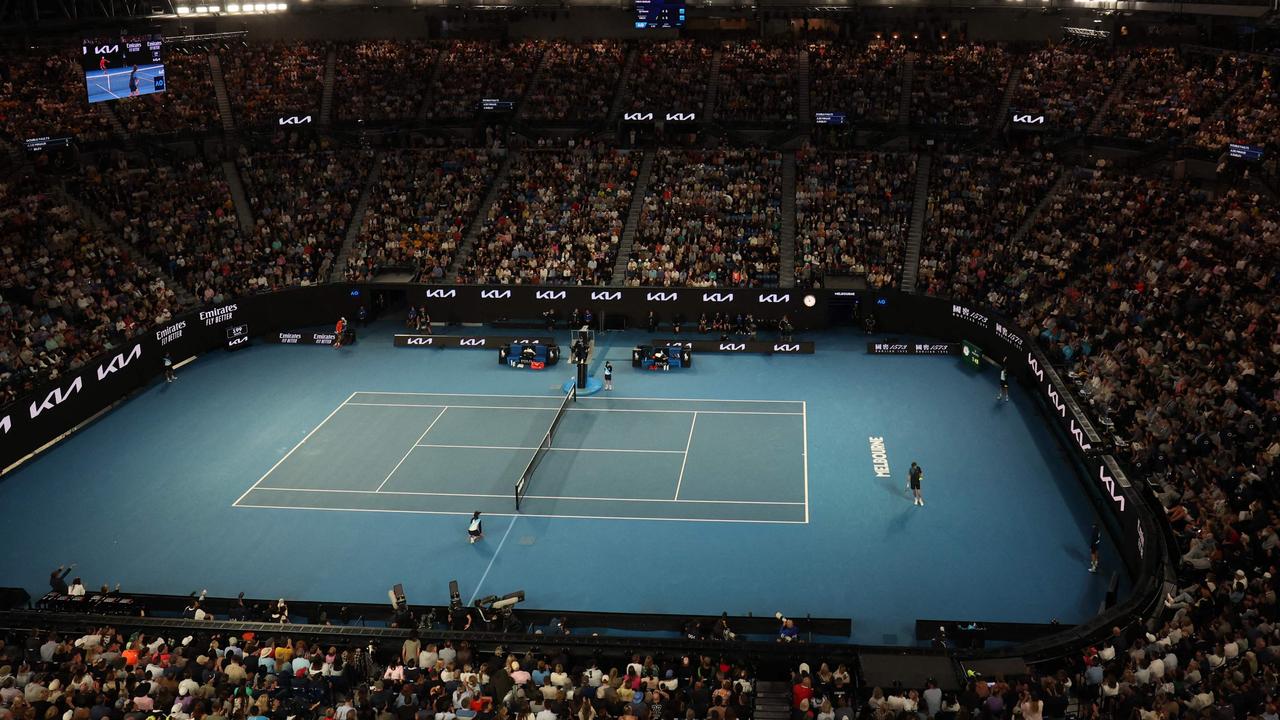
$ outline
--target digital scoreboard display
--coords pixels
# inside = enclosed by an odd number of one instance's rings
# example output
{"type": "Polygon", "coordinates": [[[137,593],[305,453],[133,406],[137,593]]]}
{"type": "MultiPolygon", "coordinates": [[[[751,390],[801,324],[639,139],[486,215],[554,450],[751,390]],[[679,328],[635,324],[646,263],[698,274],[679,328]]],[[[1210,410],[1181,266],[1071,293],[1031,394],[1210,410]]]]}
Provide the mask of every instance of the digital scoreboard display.
{"type": "Polygon", "coordinates": [[[1244,144],[1230,143],[1228,147],[1228,152],[1230,157],[1253,161],[1262,159],[1264,152],[1263,147],[1244,144]]]}
{"type": "Polygon", "coordinates": [[[165,69],[163,62],[163,36],[158,34],[121,36],[116,38],[85,38],[82,47],[82,68],[84,72],[88,101],[94,103],[166,91],[165,69]]]}
{"type": "Polygon", "coordinates": [[[480,110],[484,112],[512,112],[515,107],[515,101],[498,98],[484,98],[480,100],[480,110]]]}
{"type": "Polygon", "coordinates": [[[26,150],[30,152],[38,152],[53,148],[66,147],[70,146],[72,138],[68,137],[54,137],[45,136],[41,137],[25,139],[24,143],[26,150]]]}
{"type": "Polygon", "coordinates": [[[828,112],[815,113],[815,124],[838,125],[842,125],[847,123],[847,119],[846,114],[842,113],[828,112]]]}
{"type": "Polygon", "coordinates": [[[685,26],[686,16],[686,2],[682,0],[635,0],[635,10],[636,14],[635,29],[650,29],[679,28],[685,26]]]}

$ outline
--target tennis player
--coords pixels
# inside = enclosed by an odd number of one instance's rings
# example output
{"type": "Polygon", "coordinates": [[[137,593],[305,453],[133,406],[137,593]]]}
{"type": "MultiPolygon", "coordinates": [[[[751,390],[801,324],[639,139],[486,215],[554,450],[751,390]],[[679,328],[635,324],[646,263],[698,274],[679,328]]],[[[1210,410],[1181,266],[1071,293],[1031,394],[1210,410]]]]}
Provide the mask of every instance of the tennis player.
{"type": "Polygon", "coordinates": [[[166,353],[163,358],[164,374],[167,383],[172,383],[176,377],[173,367],[173,362],[170,354],[166,353]]]}
{"type": "Polygon", "coordinates": [[[922,469],[916,462],[912,462],[909,472],[908,488],[913,492],[913,505],[922,506],[924,505],[921,493],[921,482],[923,475],[922,469]]]}
{"type": "Polygon", "coordinates": [[[1091,528],[1090,543],[1090,557],[1091,561],[1089,569],[1089,573],[1097,573],[1099,564],[1099,549],[1101,541],[1101,532],[1098,525],[1094,523],[1091,528]]]}
{"type": "Polygon", "coordinates": [[[468,530],[468,539],[469,543],[473,544],[483,538],[481,515],[481,511],[475,511],[469,523],[468,530]]]}
{"type": "Polygon", "coordinates": [[[610,361],[606,361],[604,369],[604,389],[610,392],[613,388],[612,380],[613,378],[613,368],[610,361]]]}
{"type": "Polygon", "coordinates": [[[135,96],[139,94],[139,82],[137,78],[138,67],[134,65],[130,73],[129,80],[129,96],[135,96]]]}
{"type": "Polygon", "coordinates": [[[108,65],[107,59],[103,56],[100,56],[99,67],[100,71],[104,71],[107,69],[108,65]]]}
{"type": "Polygon", "coordinates": [[[1009,401],[1009,388],[1007,372],[1007,365],[1008,359],[1006,355],[1002,361],[1000,373],[1000,391],[996,398],[998,400],[1009,401]]]}

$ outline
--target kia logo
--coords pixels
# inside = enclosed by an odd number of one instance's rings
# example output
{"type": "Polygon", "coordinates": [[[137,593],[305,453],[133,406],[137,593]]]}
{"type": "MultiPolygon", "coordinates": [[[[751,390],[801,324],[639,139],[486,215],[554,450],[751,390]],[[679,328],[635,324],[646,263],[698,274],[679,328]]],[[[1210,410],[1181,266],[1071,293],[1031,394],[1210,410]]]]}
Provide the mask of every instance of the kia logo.
{"type": "Polygon", "coordinates": [[[651,112],[647,113],[633,112],[624,114],[624,120],[629,121],[652,121],[655,115],[651,112]]]}
{"type": "Polygon", "coordinates": [[[1035,116],[1028,114],[1013,114],[1013,122],[1023,124],[1044,124],[1046,120],[1044,115],[1035,116]]]}
{"type": "Polygon", "coordinates": [[[522,338],[514,339],[511,344],[516,345],[539,345],[541,344],[539,340],[535,338],[526,339],[522,338]]]}
{"type": "Polygon", "coordinates": [[[119,53],[119,45],[105,45],[103,46],[94,46],[94,53],[101,55],[119,53]]]}
{"type": "Polygon", "coordinates": [[[780,295],[776,294],[761,294],[758,299],[758,303],[769,303],[773,304],[778,303],[785,303],[790,302],[790,294],[784,294],[780,295]]]}
{"type": "Polygon", "coordinates": [[[0,419],[0,430],[3,430],[3,434],[8,434],[11,429],[12,425],[12,421],[11,416],[7,415],[2,419],[0,419]]]}
{"type": "Polygon", "coordinates": [[[1099,466],[1099,478],[1100,482],[1107,491],[1112,500],[1118,505],[1120,511],[1124,513],[1125,507],[1125,498],[1123,493],[1117,494],[1117,488],[1115,480],[1107,474],[1105,467],[1099,466]]]}
{"type": "Polygon", "coordinates": [[[433,345],[433,338],[415,337],[411,337],[406,340],[406,344],[411,345],[433,345]]]}
{"type": "Polygon", "coordinates": [[[621,291],[593,291],[590,296],[591,300],[612,301],[616,301],[621,299],[622,295],[621,291]]]}
{"type": "Polygon", "coordinates": [[[675,301],[679,295],[675,292],[648,292],[646,298],[648,301],[663,302],[675,301]]]}
{"type": "Polygon", "coordinates": [[[563,290],[541,290],[535,292],[535,299],[542,300],[559,300],[567,298],[567,292],[563,290]]]}
{"type": "Polygon", "coordinates": [[[34,419],[43,412],[52,409],[83,388],[83,384],[82,377],[77,377],[67,388],[65,391],[61,388],[55,388],[39,403],[33,402],[30,406],[30,417],[34,419]]]}
{"type": "Polygon", "coordinates": [[[696,120],[696,113],[667,113],[665,117],[665,121],[682,122],[691,122],[696,120]]]}
{"type": "Polygon", "coordinates": [[[746,345],[742,343],[721,343],[719,346],[719,350],[724,351],[745,351],[746,345]]]}
{"type": "Polygon", "coordinates": [[[512,294],[510,290],[483,290],[480,294],[482,299],[509,299],[512,294]]]}
{"type": "Polygon", "coordinates": [[[142,349],[139,343],[129,352],[127,356],[123,353],[115,355],[108,364],[97,368],[97,377],[99,381],[103,380],[106,376],[115,372],[126,366],[133,360],[141,356],[142,349]]]}
{"type": "Polygon", "coordinates": [[[459,346],[484,346],[486,343],[486,339],[482,338],[462,338],[459,342],[459,346]]]}
{"type": "Polygon", "coordinates": [[[278,120],[278,125],[293,125],[310,124],[312,121],[312,116],[308,115],[306,116],[300,116],[280,117],[278,120]]]}
{"type": "Polygon", "coordinates": [[[432,289],[425,291],[425,297],[441,299],[446,298],[452,298],[456,296],[456,289],[432,289]]]}
{"type": "Polygon", "coordinates": [[[792,353],[800,351],[800,345],[796,344],[775,344],[773,347],[773,352],[792,352],[792,353]]]}
{"type": "Polygon", "coordinates": [[[734,295],[733,293],[704,293],[702,298],[703,302],[712,302],[714,303],[729,302],[733,301],[734,295]]]}

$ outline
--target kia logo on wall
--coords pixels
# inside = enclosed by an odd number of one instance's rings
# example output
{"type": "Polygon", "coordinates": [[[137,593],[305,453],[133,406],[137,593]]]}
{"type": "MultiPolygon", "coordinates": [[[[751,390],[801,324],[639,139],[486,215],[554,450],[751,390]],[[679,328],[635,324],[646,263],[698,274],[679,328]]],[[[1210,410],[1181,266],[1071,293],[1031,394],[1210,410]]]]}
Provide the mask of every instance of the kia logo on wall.
{"type": "Polygon", "coordinates": [[[73,382],[64,391],[61,387],[54,388],[40,403],[32,402],[29,409],[30,418],[35,419],[43,412],[54,408],[76,393],[83,389],[83,377],[77,376],[73,382]]]}
{"type": "Polygon", "coordinates": [[[561,300],[567,298],[567,292],[563,290],[541,290],[535,292],[535,299],[542,300],[561,300]]]}
{"type": "Polygon", "coordinates": [[[665,116],[665,120],[671,122],[691,122],[696,120],[696,113],[667,113],[665,116]]]}
{"type": "Polygon", "coordinates": [[[792,353],[800,352],[801,346],[797,344],[774,344],[772,350],[773,352],[792,353]]]}
{"type": "Polygon", "coordinates": [[[433,345],[433,338],[415,337],[406,338],[406,345],[433,345]]]}
{"type": "Polygon", "coordinates": [[[307,115],[305,116],[298,116],[282,117],[278,118],[278,125],[295,125],[310,124],[312,121],[312,116],[307,115]]]}
{"type": "Polygon", "coordinates": [[[654,120],[654,114],[651,112],[646,113],[636,112],[624,113],[624,120],[629,121],[650,121],[654,120]]]}
{"type": "Polygon", "coordinates": [[[728,302],[732,302],[735,294],[731,293],[704,293],[702,297],[703,302],[717,303],[728,302]]]}
{"type": "Polygon", "coordinates": [[[425,291],[425,297],[441,299],[446,298],[452,298],[456,296],[456,289],[431,289],[425,291]]]}
{"type": "Polygon", "coordinates": [[[608,301],[616,301],[621,299],[622,295],[621,291],[592,291],[590,296],[591,300],[608,301]]]}
{"type": "Polygon", "coordinates": [[[737,352],[746,350],[746,345],[743,343],[721,343],[719,346],[719,350],[724,351],[732,351],[737,352]]]}
{"type": "Polygon", "coordinates": [[[97,367],[97,377],[99,381],[103,380],[109,375],[125,367],[133,360],[141,356],[142,352],[141,344],[137,344],[129,352],[126,357],[125,353],[116,354],[106,365],[97,367]]]}
{"type": "Polygon", "coordinates": [[[1043,124],[1047,121],[1044,115],[1017,114],[1013,114],[1013,122],[1021,124],[1043,124]]]}
{"type": "Polygon", "coordinates": [[[98,46],[94,45],[94,53],[101,55],[119,53],[119,45],[110,45],[98,46]]]}
{"type": "Polygon", "coordinates": [[[463,338],[459,340],[459,346],[483,346],[487,343],[485,338],[463,338]]]}
{"type": "Polygon", "coordinates": [[[773,304],[790,302],[790,294],[778,294],[772,293],[770,294],[761,294],[758,298],[758,303],[768,303],[773,304]]]}
{"type": "Polygon", "coordinates": [[[679,294],[675,292],[648,292],[646,298],[648,301],[657,302],[668,302],[677,300],[679,294]]]}
{"type": "Polygon", "coordinates": [[[507,299],[511,298],[512,294],[511,290],[483,290],[480,294],[482,299],[507,299]]]}

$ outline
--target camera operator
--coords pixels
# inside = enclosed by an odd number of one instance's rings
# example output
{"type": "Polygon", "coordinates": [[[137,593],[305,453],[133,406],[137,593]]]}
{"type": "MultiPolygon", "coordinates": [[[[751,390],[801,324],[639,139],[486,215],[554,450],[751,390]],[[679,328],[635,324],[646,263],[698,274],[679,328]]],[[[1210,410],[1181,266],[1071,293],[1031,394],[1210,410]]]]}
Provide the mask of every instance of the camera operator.
{"type": "Polygon", "coordinates": [[[470,629],[472,624],[472,617],[468,608],[459,605],[450,609],[449,622],[450,630],[457,631],[465,631],[470,629]]]}

